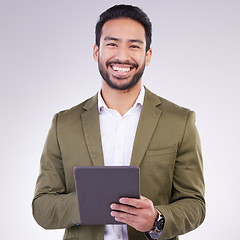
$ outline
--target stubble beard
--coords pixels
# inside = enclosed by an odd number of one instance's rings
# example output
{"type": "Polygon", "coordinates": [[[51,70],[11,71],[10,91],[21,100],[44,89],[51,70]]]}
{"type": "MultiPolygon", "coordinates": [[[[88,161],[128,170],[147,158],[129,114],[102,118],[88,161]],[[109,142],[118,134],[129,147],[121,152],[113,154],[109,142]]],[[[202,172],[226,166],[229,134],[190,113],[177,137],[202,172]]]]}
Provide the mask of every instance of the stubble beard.
{"type": "MultiPolygon", "coordinates": [[[[130,89],[136,85],[138,83],[142,76],[144,72],[145,68],[145,62],[143,65],[132,77],[129,81],[125,83],[121,83],[121,81],[123,81],[129,77],[119,77],[113,76],[117,81],[118,82],[114,82],[109,75],[109,74],[103,67],[103,66],[98,59],[98,65],[99,71],[101,75],[104,80],[108,85],[110,87],[113,89],[118,90],[126,90],[130,89]]],[[[111,63],[112,62],[107,62],[106,65],[106,69],[111,63]]],[[[138,65],[135,65],[135,68],[138,69],[138,65]]],[[[117,62],[119,64],[123,64],[125,63],[117,62]]]]}

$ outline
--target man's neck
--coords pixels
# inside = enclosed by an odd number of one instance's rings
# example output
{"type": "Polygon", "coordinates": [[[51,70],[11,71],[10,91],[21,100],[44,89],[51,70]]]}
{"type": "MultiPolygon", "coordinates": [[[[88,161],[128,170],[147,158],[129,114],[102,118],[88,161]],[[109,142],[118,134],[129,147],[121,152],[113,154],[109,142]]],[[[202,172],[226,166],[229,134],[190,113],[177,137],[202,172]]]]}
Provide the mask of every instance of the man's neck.
{"type": "Polygon", "coordinates": [[[113,89],[108,86],[104,80],[103,79],[101,94],[103,99],[105,103],[108,108],[113,109],[117,111],[123,116],[134,104],[141,90],[142,85],[141,80],[133,87],[131,89],[123,90],[119,90],[113,89]]]}

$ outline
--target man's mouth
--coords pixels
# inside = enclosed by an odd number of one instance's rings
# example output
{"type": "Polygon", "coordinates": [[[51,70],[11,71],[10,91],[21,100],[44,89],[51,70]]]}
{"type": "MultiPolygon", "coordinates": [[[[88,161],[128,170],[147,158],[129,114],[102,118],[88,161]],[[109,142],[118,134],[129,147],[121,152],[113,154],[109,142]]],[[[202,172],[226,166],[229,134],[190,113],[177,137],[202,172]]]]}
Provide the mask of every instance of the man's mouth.
{"type": "Polygon", "coordinates": [[[113,70],[118,72],[121,73],[125,73],[130,71],[131,69],[131,67],[122,67],[114,66],[115,65],[111,66],[113,70]]]}
{"type": "Polygon", "coordinates": [[[106,63],[107,67],[110,67],[113,71],[113,73],[119,76],[125,77],[130,74],[130,73],[134,68],[137,69],[138,67],[139,66],[135,63],[124,62],[114,61],[109,61],[106,63]]]}

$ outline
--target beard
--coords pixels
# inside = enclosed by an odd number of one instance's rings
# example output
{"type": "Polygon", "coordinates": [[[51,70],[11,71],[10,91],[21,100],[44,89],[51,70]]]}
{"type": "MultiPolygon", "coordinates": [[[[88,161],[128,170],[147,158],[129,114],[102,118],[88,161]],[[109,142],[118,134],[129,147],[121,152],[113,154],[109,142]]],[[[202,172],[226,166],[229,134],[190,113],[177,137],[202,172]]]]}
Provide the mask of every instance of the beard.
{"type": "Polygon", "coordinates": [[[105,70],[102,63],[98,60],[98,65],[99,71],[101,75],[104,80],[108,85],[110,87],[113,89],[120,90],[125,90],[130,89],[138,83],[142,76],[145,69],[145,61],[144,63],[138,71],[133,75],[129,81],[125,83],[120,83],[122,82],[129,77],[119,77],[113,76],[112,78],[116,79],[117,81],[118,82],[114,82],[111,78],[109,74],[106,70],[110,64],[128,64],[130,65],[128,66],[132,66],[137,69],[138,69],[138,64],[134,63],[129,64],[129,63],[124,63],[117,61],[107,61],[106,66],[106,68],[105,70]]]}

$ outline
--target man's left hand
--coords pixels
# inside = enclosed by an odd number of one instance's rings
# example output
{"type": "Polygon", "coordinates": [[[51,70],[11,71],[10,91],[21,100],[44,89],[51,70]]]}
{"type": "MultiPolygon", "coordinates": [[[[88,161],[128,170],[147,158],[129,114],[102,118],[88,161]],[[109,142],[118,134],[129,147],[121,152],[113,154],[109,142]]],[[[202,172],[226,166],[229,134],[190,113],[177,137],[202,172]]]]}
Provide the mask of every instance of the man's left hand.
{"type": "Polygon", "coordinates": [[[115,204],[115,203],[110,206],[113,211],[111,211],[111,216],[115,217],[115,220],[129,225],[136,229],[137,230],[142,232],[146,232],[153,228],[153,226],[158,214],[157,210],[154,207],[152,201],[142,196],[141,195],[140,199],[126,198],[122,198],[119,200],[120,204],[115,204]],[[114,211],[114,210],[118,210],[119,211],[114,211]],[[122,212],[117,212],[120,211],[122,212]]]}

